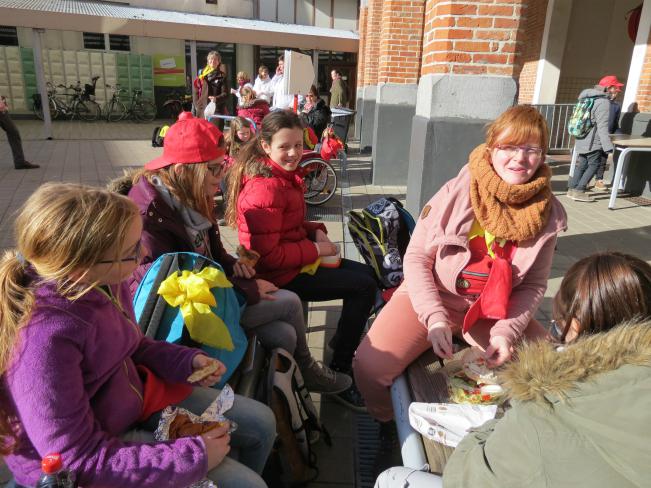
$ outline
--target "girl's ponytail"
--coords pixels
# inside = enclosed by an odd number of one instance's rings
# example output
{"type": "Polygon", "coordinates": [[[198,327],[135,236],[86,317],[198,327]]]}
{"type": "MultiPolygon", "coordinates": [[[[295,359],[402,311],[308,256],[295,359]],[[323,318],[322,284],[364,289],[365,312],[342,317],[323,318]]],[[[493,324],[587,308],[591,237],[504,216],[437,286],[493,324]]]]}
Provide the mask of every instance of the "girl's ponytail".
{"type": "MultiPolygon", "coordinates": [[[[12,353],[15,348],[16,340],[20,326],[26,322],[34,304],[34,294],[29,283],[30,279],[25,272],[26,268],[24,261],[15,250],[5,251],[0,261],[0,377],[5,374],[9,366],[12,353]]],[[[12,413],[9,408],[6,393],[2,391],[5,387],[4,382],[0,380],[0,455],[8,455],[14,450],[17,444],[17,437],[11,422],[12,413]]]]}

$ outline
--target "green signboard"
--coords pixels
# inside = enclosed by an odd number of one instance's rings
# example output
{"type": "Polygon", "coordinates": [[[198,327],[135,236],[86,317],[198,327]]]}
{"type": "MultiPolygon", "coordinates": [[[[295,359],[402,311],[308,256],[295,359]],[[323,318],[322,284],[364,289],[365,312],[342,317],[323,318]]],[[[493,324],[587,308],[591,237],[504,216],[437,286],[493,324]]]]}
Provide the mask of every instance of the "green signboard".
{"type": "Polygon", "coordinates": [[[153,54],[154,86],[174,87],[185,86],[185,56],[181,55],[153,54]]]}

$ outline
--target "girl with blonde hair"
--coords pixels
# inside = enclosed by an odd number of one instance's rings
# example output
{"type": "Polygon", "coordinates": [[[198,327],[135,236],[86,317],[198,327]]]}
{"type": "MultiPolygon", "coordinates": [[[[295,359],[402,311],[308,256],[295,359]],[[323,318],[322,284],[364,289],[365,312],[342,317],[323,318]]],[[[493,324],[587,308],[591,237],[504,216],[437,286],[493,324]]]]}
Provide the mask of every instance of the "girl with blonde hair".
{"type": "Polygon", "coordinates": [[[136,206],[127,198],[108,191],[75,184],[49,183],[38,188],[23,206],[14,224],[17,249],[6,252],[0,262],[0,374],[3,387],[0,391],[0,451],[19,485],[35,486],[41,471],[41,458],[51,452],[60,452],[65,467],[74,472],[80,486],[115,486],[132,487],[187,486],[207,477],[223,486],[266,487],[256,471],[261,471],[272,446],[275,428],[272,411],[260,403],[238,396],[227,416],[241,427],[230,437],[227,424],[208,433],[157,443],[151,431],[155,428],[162,409],[174,404],[200,414],[217,396],[220,391],[207,387],[219,382],[224,366],[198,350],[145,338],[135,320],[126,279],[138,265],[145,251],[141,239],[142,224],[136,206]],[[194,387],[185,380],[195,371],[217,362],[217,371],[194,387]],[[226,457],[232,444],[242,450],[241,463],[226,457]]]}
{"type": "Polygon", "coordinates": [[[237,112],[238,116],[253,120],[258,128],[260,127],[264,118],[270,111],[269,103],[265,100],[257,97],[257,93],[250,87],[245,87],[241,90],[242,96],[242,104],[238,107],[237,112]]]}
{"type": "MultiPolygon", "coordinates": [[[[207,64],[199,73],[193,84],[193,104],[198,117],[203,117],[205,109],[210,101],[214,102],[216,105],[215,115],[220,114],[226,115],[228,113],[226,105],[230,96],[225,66],[222,63],[221,55],[216,51],[211,51],[207,56],[207,64]]],[[[216,123],[221,130],[223,127],[223,121],[216,123]]]]}

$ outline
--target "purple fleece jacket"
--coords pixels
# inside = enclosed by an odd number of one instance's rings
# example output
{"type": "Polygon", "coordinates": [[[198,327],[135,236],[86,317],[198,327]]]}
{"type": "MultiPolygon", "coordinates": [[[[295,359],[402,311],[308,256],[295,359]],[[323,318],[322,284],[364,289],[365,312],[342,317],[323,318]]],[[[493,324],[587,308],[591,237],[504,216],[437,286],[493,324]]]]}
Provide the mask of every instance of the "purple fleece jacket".
{"type": "Polygon", "coordinates": [[[185,487],[201,479],[207,474],[207,459],[203,440],[198,436],[150,444],[125,443],[119,436],[133,428],[142,411],[143,385],[136,370],[137,363],[146,366],[161,378],[173,382],[183,382],[192,372],[192,359],[200,351],[168,343],[155,341],[144,336],[135,322],[127,283],[112,287],[113,293],[124,306],[124,313],[100,290],[92,290],[74,302],[61,296],[53,283],[41,283],[36,290],[36,305],[28,324],[21,328],[11,365],[5,379],[9,394],[9,406],[16,413],[19,436],[19,448],[6,461],[18,484],[34,487],[40,474],[40,459],[48,453],[59,452],[66,466],[75,472],[80,486],[107,487],[185,487]]]}

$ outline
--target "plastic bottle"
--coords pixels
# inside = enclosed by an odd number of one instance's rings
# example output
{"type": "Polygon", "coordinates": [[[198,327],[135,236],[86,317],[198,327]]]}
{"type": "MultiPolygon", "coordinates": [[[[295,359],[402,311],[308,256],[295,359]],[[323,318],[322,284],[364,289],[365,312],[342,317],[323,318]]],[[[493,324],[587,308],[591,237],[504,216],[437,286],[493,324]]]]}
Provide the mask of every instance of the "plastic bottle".
{"type": "Polygon", "coordinates": [[[76,486],[74,473],[64,468],[60,453],[53,453],[47,455],[43,458],[41,464],[43,474],[35,488],[75,488],[76,486]]]}

